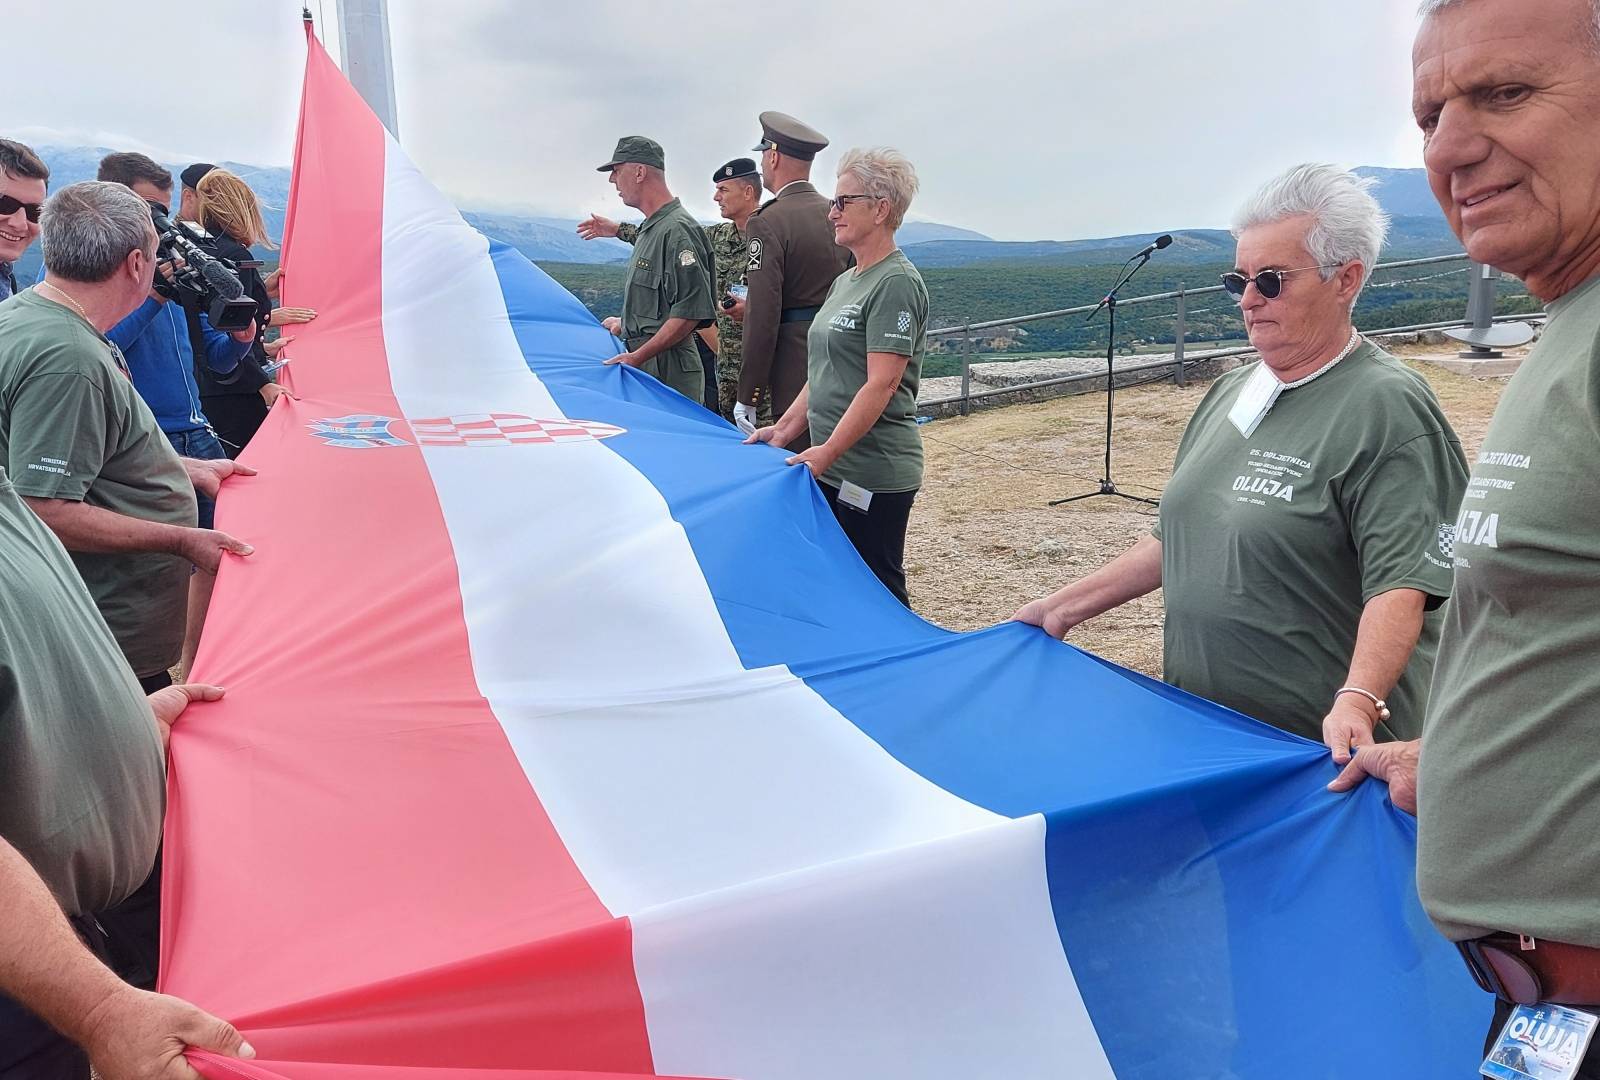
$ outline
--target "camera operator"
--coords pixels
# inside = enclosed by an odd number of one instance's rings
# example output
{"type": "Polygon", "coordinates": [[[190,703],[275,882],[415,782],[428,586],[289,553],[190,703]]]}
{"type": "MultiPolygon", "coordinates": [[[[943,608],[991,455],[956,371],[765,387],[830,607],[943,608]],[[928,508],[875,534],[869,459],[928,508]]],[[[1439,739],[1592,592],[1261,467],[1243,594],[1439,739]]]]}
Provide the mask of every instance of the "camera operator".
{"type": "MultiPolygon", "coordinates": [[[[212,327],[206,312],[196,310],[194,300],[173,291],[166,282],[158,281],[146,300],[106,334],[123,351],[135,385],[178,456],[196,459],[227,459],[204,413],[194,375],[195,353],[189,327],[191,317],[198,323],[206,366],[221,375],[231,375],[249,352],[258,332],[254,323],[230,335],[212,327]]],[[[122,184],[167,213],[172,197],[172,174],[142,153],[113,153],[100,161],[98,180],[122,184]]],[[[214,502],[202,493],[199,503],[199,527],[211,529],[214,519],[214,502]]]]}
{"type": "MultiPolygon", "coordinates": [[[[266,286],[258,270],[251,245],[273,248],[256,195],[241,178],[229,171],[209,165],[192,165],[181,173],[183,187],[180,215],[204,231],[206,249],[236,267],[246,295],[256,303],[256,324],[263,334],[267,327],[309,322],[316,312],[300,308],[274,308],[266,286]]],[[[284,390],[268,373],[272,369],[260,334],[233,375],[218,375],[201,363],[194,366],[203,410],[230,457],[236,457],[263,422],[271,405],[284,390]]]]}

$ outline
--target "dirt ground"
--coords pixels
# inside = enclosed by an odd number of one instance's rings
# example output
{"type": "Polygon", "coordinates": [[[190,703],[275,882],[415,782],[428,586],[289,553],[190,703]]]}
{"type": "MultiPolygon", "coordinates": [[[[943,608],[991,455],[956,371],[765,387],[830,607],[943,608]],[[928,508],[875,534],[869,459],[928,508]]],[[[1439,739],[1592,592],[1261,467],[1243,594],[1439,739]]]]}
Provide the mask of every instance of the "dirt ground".
{"type": "MultiPolygon", "coordinates": [[[[927,475],[910,520],[906,560],[912,604],[921,615],[952,630],[978,629],[1008,618],[1017,607],[1099,567],[1146,533],[1154,522],[1154,508],[1105,496],[1051,509],[1050,499],[1096,490],[1103,459],[1104,396],[1087,394],[1027,405],[1014,405],[923,425],[927,475]]],[[[1169,476],[1178,440],[1208,385],[1157,384],[1117,391],[1113,475],[1120,488],[1136,495],[1156,497],[1169,476]]],[[[1067,640],[1103,657],[1155,676],[1160,676],[1162,609],[1159,591],[1075,628],[1067,640]]],[[[1419,359],[1429,356],[1454,356],[1453,347],[1410,346],[1393,348],[1429,380],[1471,459],[1476,453],[1505,381],[1456,375],[1419,359]]]]}

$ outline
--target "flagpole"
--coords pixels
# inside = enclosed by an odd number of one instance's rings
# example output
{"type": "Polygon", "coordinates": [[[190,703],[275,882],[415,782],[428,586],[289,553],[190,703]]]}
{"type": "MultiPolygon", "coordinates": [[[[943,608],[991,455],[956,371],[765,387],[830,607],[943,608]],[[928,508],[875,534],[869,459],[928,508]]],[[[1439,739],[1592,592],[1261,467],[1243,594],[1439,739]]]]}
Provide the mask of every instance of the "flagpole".
{"type": "Polygon", "coordinates": [[[351,83],[394,137],[399,139],[387,5],[387,0],[337,0],[341,67],[351,83]]]}

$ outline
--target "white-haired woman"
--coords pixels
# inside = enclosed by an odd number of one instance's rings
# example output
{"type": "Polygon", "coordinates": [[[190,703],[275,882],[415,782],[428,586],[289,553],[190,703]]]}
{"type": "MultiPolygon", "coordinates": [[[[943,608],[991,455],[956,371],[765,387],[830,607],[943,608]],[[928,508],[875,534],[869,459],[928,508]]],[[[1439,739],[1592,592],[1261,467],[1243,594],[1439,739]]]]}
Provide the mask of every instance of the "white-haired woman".
{"type": "Polygon", "coordinates": [[[1468,475],[1463,452],[1427,382],[1353,329],[1351,311],[1376,262],[1388,221],[1368,190],[1369,182],[1333,166],[1305,164],[1271,181],[1246,203],[1235,220],[1236,266],[1223,283],[1239,301],[1249,338],[1262,360],[1218,378],[1188,423],[1153,533],[1104,568],[1020,609],[1014,617],[1059,637],[1084,620],[1159,587],[1165,590],[1165,680],[1294,733],[1324,741],[1342,764],[1352,747],[1391,738],[1414,738],[1420,731],[1437,637],[1437,620],[1426,615],[1448,596],[1452,571],[1451,531],[1468,475]]]}
{"type": "Polygon", "coordinates": [[[838,244],[851,250],[857,264],[838,277],[812,323],[808,338],[808,382],[794,403],[774,425],[759,429],[747,441],[783,446],[809,428],[814,445],[789,459],[789,465],[806,465],[818,480],[839,523],[869,568],[902,603],[908,603],[903,562],[906,530],[912,504],[922,480],[923,450],[915,419],[916,395],[924,353],[928,295],[920,274],[895,244],[895,234],[919,186],[914,168],[904,156],[891,148],[847,151],[838,167],[836,191],[829,214],[838,244]]]}

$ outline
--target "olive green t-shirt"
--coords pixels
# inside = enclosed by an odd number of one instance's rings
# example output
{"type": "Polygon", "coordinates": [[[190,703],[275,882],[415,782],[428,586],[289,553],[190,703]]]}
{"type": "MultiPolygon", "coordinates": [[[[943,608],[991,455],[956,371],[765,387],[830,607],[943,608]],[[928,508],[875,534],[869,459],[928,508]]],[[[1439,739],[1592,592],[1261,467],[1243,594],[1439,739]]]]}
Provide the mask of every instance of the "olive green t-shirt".
{"type": "Polygon", "coordinates": [[[1486,434],[1458,517],[1454,549],[1455,587],[1445,619],[1420,759],[1418,885],[1426,909],[1443,933],[1456,941],[1499,930],[1600,948],[1600,277],[1551,304],[1546,332],[1508,384],[1486,434]]]}
{"type": "MultiPolygon", "coordinates": [[[[1321,741],[1321,722],[1348,672],[1364,604],[1380,593],[1406,587],[1443,599],[1450,593],[1449,533],[1466,479],[1465,456],[1426,380],[1367,342],[1314,381],[1284,392],[1248,439],[1227,416],[1255,364],[1217,379],[1187,427],[1160,509],[1166,681],[1293,733],[1321,741]]],[[[1421,729],[1440,617],[1426,615],[1421,638],[1397,686],[1387,696],[1393,718],[1376,732],[1381,739],[1415,737],[1421,729]]]]}
{"type": "Polygon", "coordinates": [[[69,914],[99,912],[126,898],[147,878],[156,855],[164,806],[164,758],[150,708],[80,578],[57,539],[23,503],[0,468],[0,835],[29,861],[69,914]]]}
{"type": "Polygon", "coordinates": [[[867,379],[867,356],[874,351],[909,357],[903,377],[877,423],[824,474],[823,481],[837,487],[846,480],[872,492],[901,493],[919,489],[923,473],[923,445],[915,419],[917,390],[925,351],[928,293],[919,272],[899,249],[864,271],[849,268],[835,280],[808,332],[808,418],[813,445],[820,445],[829,438],[867,379]]]}
{"type": "MultiPolygon", "coordinates": [[[[624,342],[631,351],[650,339],[668,319],[683,318],[706,324],[715,319],[712,295],[713,256],[705,232],[676,198],[649,216],[639,227],[624,292],[621,318],[624,342]]],[[[670,383],[672,372],[702,371],[693,333],[647,363],[644,369],[670,383]]]]}
{"type": "MultiPolygon", "coordinates": [[[[198,523],[195,495],[185,469],[125,371],[111,343],[75,313],[28,290],[0,304],[0,461],[21,496],[76,501],[147,521],[191,527],[198,523]]],[[[189,563],[176,556],[153,553],[73,553],[72,559],[134,672],[144,678],[177,663],[185,628],[189,563]]]]}

